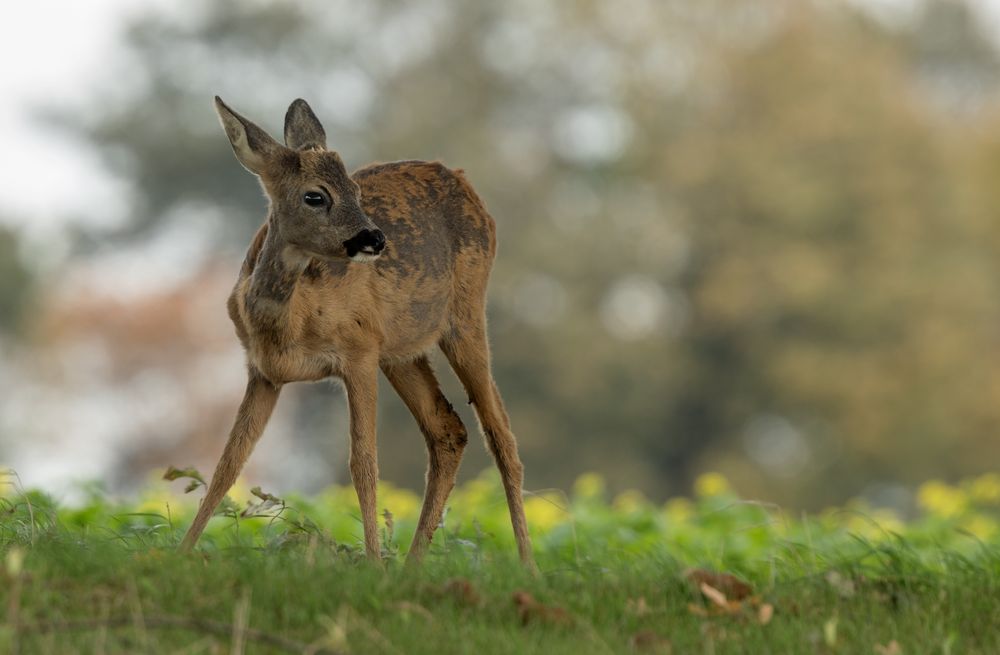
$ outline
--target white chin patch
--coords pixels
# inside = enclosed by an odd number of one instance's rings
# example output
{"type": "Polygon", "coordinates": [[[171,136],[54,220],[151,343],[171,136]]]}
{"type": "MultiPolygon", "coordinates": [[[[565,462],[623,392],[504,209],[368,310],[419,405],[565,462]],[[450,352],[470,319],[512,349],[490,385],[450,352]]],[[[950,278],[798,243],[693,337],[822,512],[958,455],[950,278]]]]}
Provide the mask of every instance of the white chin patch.
{"type": "Polygon", "coordinates": [[[365,263],[374,261],[379,258],[379,254],[372,254],[360,252],[350,257],[351,261],[365,263]]]}

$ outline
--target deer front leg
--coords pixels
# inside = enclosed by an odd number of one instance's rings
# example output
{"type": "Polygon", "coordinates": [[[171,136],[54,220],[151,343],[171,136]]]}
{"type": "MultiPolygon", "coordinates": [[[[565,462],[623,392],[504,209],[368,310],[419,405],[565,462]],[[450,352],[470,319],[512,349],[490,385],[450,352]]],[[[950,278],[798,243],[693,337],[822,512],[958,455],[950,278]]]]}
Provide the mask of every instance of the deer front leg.
{"type": "Polygon", "coordinates": [[[376,501],[378,474],[376,437],[377,381],[378,366],[376,357],[367,357],[345,367],[343,378],[348,399],[351,438],[350,459],[350,472],[358,496],[362,519],[366,552],[369,559],[381,562],[381,551],[378,536],[376,501]]]}
{"type": "Polygon", "coordinates": [[[244,397],[225,448],[214,473],[206,495],[201,504],[195,519],[182,542],[181,549],[187,551],[193,547],[222,499],[235,482],[246,461],[260,437],[270,417],[280,392],[280,387],[272,384],[255,371],[251,370],[244,397]]]}

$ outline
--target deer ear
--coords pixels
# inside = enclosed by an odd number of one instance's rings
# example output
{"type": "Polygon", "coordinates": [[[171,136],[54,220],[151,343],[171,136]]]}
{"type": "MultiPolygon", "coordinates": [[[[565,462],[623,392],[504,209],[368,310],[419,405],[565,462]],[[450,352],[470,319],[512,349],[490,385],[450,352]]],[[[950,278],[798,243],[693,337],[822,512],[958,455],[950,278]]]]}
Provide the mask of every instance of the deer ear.
{"type": "Polygon", "coordinates": [[[284,137],[286,146],[295,150],[301,150],[311,148],[326,148],[326,135],[324,129],[306,101],[300,98],[292,102],[285,116],[284,137]]]}
{"type": "Polygon", "coordinates": [[[237,158],[244,167],[252,173],[260,175],[265,169],[268,163],[279,151],[283,147],[262,129],[227,106],[217,95],[215,101],[215,107],[237,158]]]}

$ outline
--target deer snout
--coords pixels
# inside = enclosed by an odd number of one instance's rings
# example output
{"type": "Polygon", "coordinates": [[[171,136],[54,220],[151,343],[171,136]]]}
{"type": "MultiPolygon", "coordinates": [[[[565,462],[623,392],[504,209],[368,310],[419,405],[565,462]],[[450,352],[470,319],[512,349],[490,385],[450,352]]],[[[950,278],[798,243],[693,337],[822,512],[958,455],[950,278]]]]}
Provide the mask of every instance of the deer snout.
{"type": "Polygon", "coordinates": [[[386,244],[384,233],[378,229],[362,229],[359,233],[343,243],[349,257],[353,259],[367,259],[363,255],[372,256],[378,256],[384,249],[386,244]]]}

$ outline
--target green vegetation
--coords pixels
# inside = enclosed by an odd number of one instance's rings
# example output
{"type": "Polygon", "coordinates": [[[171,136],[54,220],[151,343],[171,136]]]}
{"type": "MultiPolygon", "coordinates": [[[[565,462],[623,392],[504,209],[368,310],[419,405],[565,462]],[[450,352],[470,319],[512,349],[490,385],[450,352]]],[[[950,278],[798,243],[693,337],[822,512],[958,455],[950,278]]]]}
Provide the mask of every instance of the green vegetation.
{"type": "Polygon", "coordinates": [[[385,572],[362,559],[359,532],[352,490],[337,487],[311,498],[279,499],[255,489],[245,506],[233,500],[213,522],[197,553],[185,555],[174,550],[195,507],[192,499],[171,492],[167,482],[151,483],[140,502],[116,503],[93,490],[79,507],[61,507],[43,493],[18,491],[11,478],[0,501],[0,609],[0,652],[37,652],[592,653],[992,653],[1000,650],[1000,635],[992,628],[1000,583],[1000,539],[995,516],[1000,503],[1000,477],[990,474],[955,487],[932,481],[919,490],[922,514],[905,524],[892,514],[854,504],[814,516],[790,517],[777,508],[738,499],[721,476],[709,473],[697,480],[694,500],[674,499],[659,507],[632,492],[607,502],[598,476],[582,476],[571,494],[543,493],[527,500],[541,575],[532,577],[516,563],[501,490],[493,476],[484,476],[457,489],[445,522],[422,569],[406,570],[401,554],[413,528],[419,499],[411,493],[384,486],[379,505],[385,508],[385,572]]]}

